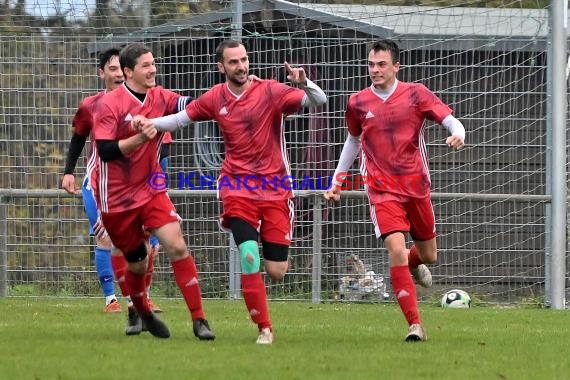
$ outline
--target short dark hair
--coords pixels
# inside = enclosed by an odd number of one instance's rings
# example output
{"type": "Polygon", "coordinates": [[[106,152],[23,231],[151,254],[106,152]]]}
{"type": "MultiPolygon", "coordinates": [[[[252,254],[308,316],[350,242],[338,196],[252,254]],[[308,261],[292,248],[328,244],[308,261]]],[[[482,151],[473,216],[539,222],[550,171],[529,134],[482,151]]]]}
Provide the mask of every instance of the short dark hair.
{"type": "Polygon", "coordinates": [[[244,46],[245,47],[242,43],[236,40],[231,39],[227,39],[220,43],[216,49],[216,61],[219,62],[223,62],[224,56],[223,56],[225,48],[235,48],[240,46],[244,46]]]}
{"type": "Polygon", "coordinates": [[[120,52],[120,49],[116,48],[110,48],[100,53],[99,58],[99,69],[104,70],[105,65],[110,61],[113,56],[119,56],[120,52]]]}
{"type": "Polygon", "coordinates": [[[391,55],[393,65],[399,61],[400,50],[398,46],[393,40],[387,39],[381,39],[383,40],[378,40],[374,42],[370,45],[369,52],[372,51],[376,52],[381,51],[389,51],[391,55]]]}
{"type": "Polygon", "coordinates": [[[152,53],[151,49],[145,45],[140,43],[134,43],[126,46],[120,51],[119,59],[121,67],[123,70],[126,68],[134,69],[135,66],[139,57],[143,55],[148,53],[152,53]]]}

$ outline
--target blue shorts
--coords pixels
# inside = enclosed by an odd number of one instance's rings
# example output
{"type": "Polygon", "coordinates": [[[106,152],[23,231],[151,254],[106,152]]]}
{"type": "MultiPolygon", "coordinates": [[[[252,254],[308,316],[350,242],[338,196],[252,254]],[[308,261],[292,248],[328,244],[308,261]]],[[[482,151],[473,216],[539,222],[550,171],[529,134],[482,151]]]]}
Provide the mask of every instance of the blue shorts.
{"type": "Polygon", "coordinates": [[[84,208],[87,215],[90,227],[89,229],[89,233],[92,237],[94,234],[94,226],[98,219],[98,213],[97,204],[91,187],[89,182],[89,178],[86,176],[84,179],[82,187],[82,193],[84,208]]]}
{"type": "Polygon", "coordinates": [[[167,173],[168,171],[169,161],[169,157],[165,157],[161,159],[159,163],[164,173],[167,173]]]}

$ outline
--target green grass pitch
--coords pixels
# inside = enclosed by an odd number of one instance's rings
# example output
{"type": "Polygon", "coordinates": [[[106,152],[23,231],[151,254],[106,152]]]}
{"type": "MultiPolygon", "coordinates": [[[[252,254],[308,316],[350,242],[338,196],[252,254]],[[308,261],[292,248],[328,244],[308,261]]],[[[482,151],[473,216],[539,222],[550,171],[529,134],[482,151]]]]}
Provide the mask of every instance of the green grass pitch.
{"type": "Polygon", "coordinates": [[[406,324],[396,304],[318,304],[294,302],[270,302],[276,342],[270,346],[255,345],[257,330],[249,320],[242,301],[203,301],[209,321],[217,336],[215,342],[201,342],[194,338],[189,317],[182,300],[159,299],[158,304],[166,311],[160,316],[169,326],[172,336],[164,341],[145,334],[128,337],[123,334],[127,315],[107,315],[102,312],[102,299],[72,299],[9,298],[0,300],[0,378],[40,380],[49,379],[347,379],[561,379],[570,378],[568,312],[541,309],[477,307],[467,310],[445,310],[432,305],[421,305],[422,318],[430,340],[423,343],[405,343],[406,324]]]}

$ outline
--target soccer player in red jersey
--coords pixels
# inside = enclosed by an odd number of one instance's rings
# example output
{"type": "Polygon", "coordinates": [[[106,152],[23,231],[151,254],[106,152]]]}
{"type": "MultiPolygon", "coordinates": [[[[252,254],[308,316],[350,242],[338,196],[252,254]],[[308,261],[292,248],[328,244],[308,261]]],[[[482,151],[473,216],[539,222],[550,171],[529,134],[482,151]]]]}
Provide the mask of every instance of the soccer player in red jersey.
{"type": "MultiPolygon", "coordinates": [[[[123,75],[119,63],[119,49],[111,48],[101,53],[99,57],[98,75],[105,84],[105,90],[95,95],[87,97],[80,104],[72,122],[73,133],[68,150],[62,183],[62,188],[71,194],[82,194],[84,206],[90,225],[90,235],[94,235],[93,227],[98,219],[98,211],[90,183],[90,175],[93,165],[93,148],[89,146],[86,174],[81,189],[76,185],[74,173],[77,161],[86,143],[86,139],[90,136],[93,124],[93,110],[106,92],[113,90],[123,83],[123,75]]],[[[107,235],[99,237],[95,235],[95,265],[100,284],[106,300],[105,311],[109,313],[121,313],[121,307],[115,295],[113,272],[111,260],[112,243],[107,235]]]]}
{"type": "MultiPolygon", "coordinates": [[[[119,62],[119,49],[111,48],[100,54],[98,73],[105,85],[105,90],[84,99],[78,108],[72,123],[74,132],[69,145],[62,183],[62,188],[71,194],[82,193],[84,206],[90,225],[90,234],[95,236],[95,261],[98,277],[106,299],[105,311],[109,313],[121,313],[121,308],[116,298],[113,280],[113,274],[119,283],[123,296],[127,301],[127,305],[133,307],[122,280],[127,265],[121,252],[113,246],[108,234],[102,232],[98,236],[94,234],[94,227],[97,221],[99,214],[90,181],[90,176],[96,161],[96,151],[89,145],[87,164],[87,169],[81,189],[76,186],[74,173],[77,161],[93,128],[93,113],[104,94],[120,86],[124,80],[123,74],[119,62]]],[[[147,280],[150,284],[153,267],[149,266],[147,273],[147,280]]],[[[154,305],[150,297],[149,302],[154,305]]]]}
{"type": "Polygon", "coordinates": [[[171,336],[168,328],[153,312],[148,302],[145,286],[145,273],[148,263],[149,247],[146,240],[149,232],[157,237],[171,261],[176,282],[182,293],[192,318],[194,334],[201,340],[212,340],[216,337],[210,329],[202,308],[201,291],[195,262],[189,253],[181,231],[180,218],[166,192],[167,188],[150,187],[149,181],[153,173],[162,172],[158,159],[164,133],[159,133],[153,128],[147,128],[137,132],[130,127],[133,116],[140,114],[151,118],[176,113],[189,99],[156,85],[156,67],[152,51],[142,44],[131,44],[121,50],[119,60],[126,79],[123,85],[104,96],[96,112],[93,136],[98,154],[97,166],[92,177],[103,223],[113,242],[124,254],[129,266],[124,277],[135,308],[149,332],[155,336],[165,338],[171,336]]]}
{"type": "Polygon", "coordinates": [[[435,219],[430,196],[430,182],[427,153],[424,138],[425,119],[442,124],[450,133],[445,143],[452,148],[459,149],[464,146],[465,130],[461,122],[452,115],[452,110],[422,84],[401,82],[395,77],[400,68],[399,57],[399,47],[392,40],[381,40],[372,44],[368,57],[369,74],[372,81],[371,86],[350,96],[347,106],[345,116],[349,134],[342,151],[334,177],[333,187],[323,194],[326,199],[339,200],[344,178],[357,155],[361,152],[360,174],[366,179],[366,189],[371,206],[370,214],[377,238],[382,238],[389,255],[390,274],[392,286],[399,305],[409,325],[406,341],[425,341],[427,337],[420,319],[415,286],[412,275],[418,284],[428,288],[432,284],[431,273],[425,264],[435,263],[437,256],[435,219]],[[414,242],[409,250],[406,246],[405,233],[409,233],[414,242]]]}
{"type": "Polygon", "coordinates": [[[225,145],[225,157],[218,182],[219,194],[223,204],[223,213],[220,219],[221,226],[231,230],[240,254],[242,274],[241,278],[242,292],[246,306],[251,318],[259,328],[258,344],[271,344],[273,340],[272,326],[269,315],[265,285],[260,269],[259,239],[263,247],[264,269],[273,280],[282,280],[288,268],[288,250],[292,237],[293,211],[291,186],[282,180],[291,174],[284,139],[284,118],[304,107],[312,107],[324,104],[327,99],[323,91],[307,78],[303,68],[294,68],[285,63],[289,80],[298,87],[292,87],[273,80],[263,80],[249,74],[249,63],[247,51],[243,44],[234,40],[226,40],[217,47],[216,56],[219,71],[226,75],[226,82],[213,87],[187,106],[185,112],[152,120],[150,124],[142,118],[132,124],[136,127],[153,125],[159,130],[173,131],[196,121],[215,120],[221,129],[225,145]]]}

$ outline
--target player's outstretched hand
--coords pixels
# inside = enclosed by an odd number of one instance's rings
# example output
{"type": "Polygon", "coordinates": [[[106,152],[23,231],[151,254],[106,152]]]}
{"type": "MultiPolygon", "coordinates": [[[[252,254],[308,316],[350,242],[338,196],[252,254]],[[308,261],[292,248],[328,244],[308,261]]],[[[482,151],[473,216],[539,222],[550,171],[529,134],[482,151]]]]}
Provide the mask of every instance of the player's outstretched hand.
{"type": "Polygon", "coordinates": [[[333,185],[332,187],[323,194],[324,198],[327,200],[339,201],[341,196],[341,189],[338,185],[333,185]]]}
{"type": "Polygon", "coordinates": [[[76,185],[75,180],[75,178],[73,174],[65,174],[63,177],[61,186],[67,193],[72,194],[78,194],[81,192],[80,188],[76,185]]]}
{"type": "Polygon", "coordinates": [[[292,67],[288,62],[284,62],[285,67],[288,73],[287,78],[289,81],[295,84],[306,85],[307,83],[307,77],[305,72],[303,68],[301,67],[295,68],[297,67],[292,67]]]}
{"type": "Polygon", "coordinates": [[[464,137],[457,134],[453,134],[455,135],[450,136],[446,139],[446,143],[448,147],[458,150],[464,147],[464,137]]]}

